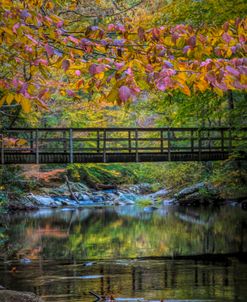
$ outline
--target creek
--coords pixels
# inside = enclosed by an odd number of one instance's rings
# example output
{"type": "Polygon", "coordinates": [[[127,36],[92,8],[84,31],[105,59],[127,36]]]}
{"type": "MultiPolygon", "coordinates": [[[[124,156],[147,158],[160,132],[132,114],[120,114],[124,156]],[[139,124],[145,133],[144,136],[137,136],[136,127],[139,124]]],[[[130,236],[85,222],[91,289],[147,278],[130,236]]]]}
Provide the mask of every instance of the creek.
{"type": "Polygon", "coordinates": [[[94,297],[89,294],[90,290],[100,295],[110,294],[118,298],[140,298],[149,300],[224,301],[246,301],[247,293],[247,263],[245,258],[247,250],[247,212],[237,207],[228,206],[216,207],[199,207],[189,208],[171,205],[158,208],[127,205],[120,207],[91,207],[80,209],[65,208],[53,209],[42,209],[31,212],[20,212],[4,216],[1,222],[6,227],[4,240],[0,246],[0,284],[9,289],[34,292],[48,302],[64,302],[95,301],[94,297]]]}

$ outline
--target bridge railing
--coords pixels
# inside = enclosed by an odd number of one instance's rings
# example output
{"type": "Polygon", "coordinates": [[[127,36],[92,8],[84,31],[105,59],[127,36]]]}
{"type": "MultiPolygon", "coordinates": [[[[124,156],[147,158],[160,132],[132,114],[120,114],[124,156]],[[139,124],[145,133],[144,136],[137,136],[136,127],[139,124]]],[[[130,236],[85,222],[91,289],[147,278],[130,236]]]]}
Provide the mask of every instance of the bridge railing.
{"type": "Polygon", "coordinates": [[[149,153],[168,154],[169,161],[172,153],[198,153],[199,159],[202,152],[213,152],[230,153],[234,150],[242,150],[247,148],[247,128],[236,128],[222,127],[220,128],[46,128],[32,129],[28,128],[16,129],[9,129],[1,130],[0,144],[1,152],[1,163],[4,163],[5,155],[11,153],[30,153],[35,154],[37,164],[39,161],[39,154],[44,153],[60,153],[69,154],[70,162],[73,162],[73,154],[80,153],[101,154],[105,162],[107,154],[116,153],[135,153],[137,158],[139,153],[149,153]]]}

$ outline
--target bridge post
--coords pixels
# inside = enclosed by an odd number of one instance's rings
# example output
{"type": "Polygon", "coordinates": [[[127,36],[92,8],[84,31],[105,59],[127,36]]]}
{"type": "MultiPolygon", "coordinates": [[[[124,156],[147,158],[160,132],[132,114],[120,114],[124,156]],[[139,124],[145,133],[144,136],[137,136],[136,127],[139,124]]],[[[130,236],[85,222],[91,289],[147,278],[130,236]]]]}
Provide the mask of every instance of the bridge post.
{"type": "Polygon", "coordinates": [[[103,162],[106,163],[106,140],[107,138],[106,133],[106,129],[104,129],[103,136],[103,162]]]}
{"type": "Polygon", "coordinates": [[[232,132],[230,127],[228,136],[229,140],[229,147],[228,145],[229,149],[229,153],[233,152],[232,151],[232,132]]]}
{"type": "Polygon", "coordinates": [[[33,149],[33,132],[31,129],[30,134],[30,146],[31,152],[35,151],[33,149]]]}
{"type": "Polygon", "coordinates": [[[194,132],[195,131],[191,130],[191,151],[193,154],[194,150],[194,132]]]}
{"type": "Polygon", "coordinates": [[[100,132],[101,131],[97,130],[97,153],[100,153],[100,132]]]}
{"type": "Polygon", "coordinates": [[[160,133],[160,141],[161,139],[160,143],[161,153],[165,152],[164,151],[164,146],[163,142],[164,144],[163,139],[163,130],[161,130],[160,133]]]}
{"type": "Polygon", "coordinates": [[[138,130],[136,127],[135,132],[135,144],[136,158],[136,162],[139,162],[138,145],[138,130]]]}
{"type": "Polygon", "coordinates": [[[198,132],[198,160],[201,161],[201,154],[202,148],[201,133],[201,129],[199,129],[198,132]]]}
{"type": "Polygon", "coordinates": [[[170,132],[170,128],[169,128],[167,133],[167,137],[168,151],[168,161],[171,161],[171,140],[170,142],[171,137],[170,132]]]}
{"type": "Polygon", "coordinates": [[[221,152],[224,153],[224,131],[225,130],[221,129],[221,152]]]}
{"type": "Polygon", "coordinates": [[[63,131],[63,143],[64,153],[67,153],[67,142],[66,131],[63,131]]]}
{"type": "Polygon", "coordinates": [[[71,127],[69,130],[69,140],[70,154],[70,163],[73,163],[73,130],[71,127]]]}
{"type": "Polygon", "coordinates": [[[5,162],[4,157],[4,135],[2,134],[0,135],[1,141],[1,163],[3,166],[5,162]]]}
{"type": "Polygon", "coordinates": [[[35,145],[36,149],[35,147],[36,159],[36,164],[39,164],[39,140],[38,142],[39,134],[38,129],[36,129],[35,132],[35,143],[36,147],[35,145]]]}
{"type": "Polygon", "coordinates": [[[129,153],[131,153],[131,130],[128,130],[128,145],[129,153]]]}

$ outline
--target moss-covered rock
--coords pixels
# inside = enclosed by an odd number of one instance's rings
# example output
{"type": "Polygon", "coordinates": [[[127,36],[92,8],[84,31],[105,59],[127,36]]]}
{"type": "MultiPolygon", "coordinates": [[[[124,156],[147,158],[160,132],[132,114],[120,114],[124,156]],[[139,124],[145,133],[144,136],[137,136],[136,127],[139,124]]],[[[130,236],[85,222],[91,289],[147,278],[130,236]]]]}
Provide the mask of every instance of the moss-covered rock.
{"type": "Polygon", "coordinates": [[[26,292],[21,292],[9,290],[2,289],[1,291],[0,289],[0,302],[44,302],[41,298],[32,293],[26,292]]]}

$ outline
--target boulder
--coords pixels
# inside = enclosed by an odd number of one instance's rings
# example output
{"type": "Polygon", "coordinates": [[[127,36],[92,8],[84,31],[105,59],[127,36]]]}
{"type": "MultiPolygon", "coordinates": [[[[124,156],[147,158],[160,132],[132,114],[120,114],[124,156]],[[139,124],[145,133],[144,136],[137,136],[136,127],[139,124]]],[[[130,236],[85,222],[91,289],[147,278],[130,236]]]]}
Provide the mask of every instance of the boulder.
{"type": "Polygon", "coordinates": [[[43,196],[31,194],[31,195],[28,197],[32,199],[33,203],[37,205],[37,206],[46,207],[52,207],[61,205],[61,203],[53,199],[52,197],[48,196],[43,196]]]}
{"type": "Polygon", "coordinates": [[[174,195],[175,199],[177,200],[179,204],[191,205],[195,205],[213,203],[215,202],[222,201],[221,197],[220,197],[219,193],[212,185],[202,182],[186,188],[174,195]]]}
{"type": "Polygon", "coordinates": [[[162,197],[168,196],[166,195],[170,192],[169,191],[165,189],[162,189],[158,191],[149,195],[150,198],[155,199],[162,197]]]}
{"type": "Polygon", "coordinates": [[[0,290],[0,302],[44,302],[41,298],[37,296],[33,293],[25,292],[21,292],[9,290],[3,289],[4,290],[0,290]]]}
{"type": "Polygon", "coordinates": [[[193,185],[189,187],[187,187],[181,190],[181,191],[174,195],[175,198],[179,200],[189,195],[199,191],[201,189],[205,188],[205,183],[203,182],[199,183],[193,185]]]}

